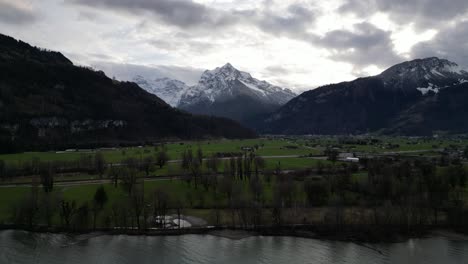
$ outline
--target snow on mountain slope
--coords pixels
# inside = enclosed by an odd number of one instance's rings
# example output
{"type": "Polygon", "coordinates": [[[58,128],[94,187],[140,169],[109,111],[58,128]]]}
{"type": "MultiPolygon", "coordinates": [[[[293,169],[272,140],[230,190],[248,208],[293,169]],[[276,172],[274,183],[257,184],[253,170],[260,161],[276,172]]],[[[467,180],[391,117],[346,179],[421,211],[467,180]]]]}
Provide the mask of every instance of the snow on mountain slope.
{"type": "Polygon", "coordinates": [[[456,64],[447,60],[435,58],[426,58],[401,63],[389,68],[379,75],[375,76],[359,78],[353,81],[327,85],[305,92],[293,99],[273,113],[263,119],[263,122],[256,122],[254,127],[263,134],[362,134],[372,132],[413,135],[427,135],[437,130],[450,131],[456,131],[456,127],[468,127],[466,116],[467,111],[463,102],[468,95],[467,84],[461,84],[468,81],[468,73],[456,64]],[[454,116],[455,121],[449,120],[450,115],[454,116]]]}
{"type": "Polygon", "coordinates": [[[180,102],[180,106],[185,106],[202,102],[212,103],[216,101],[223,101],[241,95],[249,96],[263,103],[275,105],[283,105],[297,95],[290,90],[272,85],[265,81],[261,81],[252,77],[249,73],[240,71],[235,68],[229,63],[213,70],[208,70],[203,73],[198,84],[190,88],[183,94],[180,102]]]}
{"type": "Polygon", "coordinates": [[[457,64],[448,60],[431,57],[432,58],[418,59],[398,64],[388,69],[379,75],[378,77],[382,78],[386,87],[390,87],[393,89],[401,89],[408,92],[414,91],[414,88],[424,95],[431,91],[436,93],[441,89],[466,82],[468,78],[468,72],[464,70],[457,64]]]}
{"type": "Polygon", "coordinates": [[[159,78],[151,80],[140,75],[134,76],[133,81],[145,90],[158,96],[173,107],[185,107],[203,102],[212,103],[216,101],[222,102],[240,95],[247,96],[262,103],[272,105],[283,105],[297,95],[290,90],[272,85],[265,81],[261,81],[254,78],[247,72],[242,72],[234,68],[231,64],[228,63],[222,67],[219,67],[213,70],[206,70],[201,76],[197,85],[193,86],[188,86],[184,83],[180,81],[168,78],[159,78]]]}
{"type": "Polygon", "coordinates": [[[162,99],[171,106],[176,107],[179,103],[181,96],[190,88],[186,84],[180,81],[167,78],[159,78],[152,80],[146,80],[143,76],[138,75],[133,78],[133,82],[137,83],[139,86],[147,91],[156,95],[162,99]]]}

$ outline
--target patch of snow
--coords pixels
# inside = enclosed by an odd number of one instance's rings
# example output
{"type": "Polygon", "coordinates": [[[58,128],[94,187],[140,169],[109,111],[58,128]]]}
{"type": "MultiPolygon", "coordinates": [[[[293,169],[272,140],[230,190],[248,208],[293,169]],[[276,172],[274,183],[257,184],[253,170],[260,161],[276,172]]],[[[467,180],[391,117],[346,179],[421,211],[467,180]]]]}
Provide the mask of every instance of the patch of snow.
{"type": "Polygon", "coordinates": [[[446,65],[444,68],[445,71],[457,74],[461,74],[463,73],[463,69],[459,66],[456,64],[454,63],[450,65],[446,65]]]}
{"type": "Polygon", "coordinates": [[[445,77],[445,75],[441,73],[435,68],[433,68],[432,70],[431,68],[431,73],[444,77],[445,77]]]}
{"type": "Polygon", "coordinates": [[[437,93],[439,92],[439,88],[437,87],[429,87],[423,88],[419,87],[415,89],[419,90],[423,95],[425,95],[430,91],[435,92],[433,93],[437,93]]]}
{"type": "Polygon", "coordinates": [[[240,82],[249,88],[260,93],[261,95],[266,96],[266,92],[263,90],[252,84],[248,83],[244,80],[245,81],[239,80],[240,82]]]}
{"type": "Polygon", "coordinates": [[[133,81],[139,85],[142,88],[151,93],[156,95],[173,107],[177,106],[182,96],[189,88],[186,84],[180,81],[167,78],[160,78],[152,80],[147,80],[143,77],[138,75],[133,78],[133,81]]]}

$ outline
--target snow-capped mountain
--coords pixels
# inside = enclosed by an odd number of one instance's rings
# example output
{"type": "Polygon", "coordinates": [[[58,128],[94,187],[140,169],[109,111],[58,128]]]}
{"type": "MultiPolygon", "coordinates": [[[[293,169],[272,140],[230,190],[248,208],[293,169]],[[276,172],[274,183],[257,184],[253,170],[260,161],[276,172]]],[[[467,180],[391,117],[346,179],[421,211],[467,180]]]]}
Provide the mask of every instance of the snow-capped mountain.
{"type": "Polygon", "coordinates": [[[235,68],[230,63],[212,70],[208,70],[203,73],[197,85],[192,87],[183,94],[179,106],[184,107],[202,102],[213,103],[216,101],[225,101],[241,95],[248,96],[261,102],[268,104],[279,105],[283,105],[296,95],[291,90],[278,87],[271,84],[265,81],[261,81],[252,77],[249,73],[240,71],[235,68]]]}
{"type": "Polygon", "coordinates": [[[212,70],[208,70],[203,73],[197,85],[191,87],[183,94],[178,107],[182,109],[193,113],[225,117],[236,120],[248,125],[256,122],[260,118],[276,110],[296,96],[291,90],[278,87],[271,84],[265,81],[261,81],[252,77],[249,73],[240,71],[233,67],[230,63],[212,70]]]}
{"type": "Polygon", "coordinates": [[[177,107],[196,114],[206,114],[231,118],[240,121],[244,121],[253,117],[271,112],[275,110],[297,95],[291,91],[254,78],[249,73],[238,70],[228,63],[213,70],[206,70],[201,76],[197,85],[189,86],[180,81],[168,78],[158,78],[153,80],[149,80],[139,75],[134,77],[132,80],[145,90],[158,96],[172,106],[177,107]]]}
{"type": "Polygon", "coordinates": [[[165,102],[174,107],[177,107],[182,96],[189,88],[185,83],[180,81],[168,78],[159,78],[152,80],[146,80],[142,75],[138,75],[133,78],[133,82],[137,83],[139,86],[147,91],[156,95],[165,101],[165,102]]]}
{"type": "Polygon", "coordinates": [[[297,95],[291,91],[254,78],[248,73],[237,70],[229,62],[225,65],[212,70],[206,70],[200,77],[198,84],[189,87],[183,82],[167,78],[160,78],[153,80],[148,80],[141,76],[134,77],[133,81],[149,92],[158,96],[172,106],[197,114],[204,114],[216,116],[226,117],[243,122],[271,112],[282,106],[297,95]]]}
{"type": "Polygon", "coordinates": [[[468,82],[468,72],[462,69],[460,66],[453,62],[435,57],[431,57],[431,58],[419,59],[398,64],[388,69],[378,76],[384,81],[386,87],[390,87],[393,89],[400,89],[409,92],[416,90],[423,94],[427,94],[430,91],[437,93],[441,89],[466,82],[468,82]]]}

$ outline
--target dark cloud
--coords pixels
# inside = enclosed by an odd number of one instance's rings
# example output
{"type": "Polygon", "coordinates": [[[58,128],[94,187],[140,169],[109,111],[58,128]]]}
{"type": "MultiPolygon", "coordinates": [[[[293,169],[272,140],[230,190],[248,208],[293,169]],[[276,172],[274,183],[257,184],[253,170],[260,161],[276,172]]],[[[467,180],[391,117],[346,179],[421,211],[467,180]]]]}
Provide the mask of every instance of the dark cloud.
{"type": "Polygon", "coordinates": [[[285,65],[273,65],[265,67],[263,73],[266,75],[273,75],[275,76],[293,74],[304,74],[309,73],[309,70],[304,68],[293,65],[283,66],[285,65]]]}
{"type": "Polygon", "coordinates": [[[308,5],[302,4],[290,4],[284,12],[274,12],[270,9],[271,1],[265,1],[262,8],[256,9],[239,10],[235,9],[227,10],[222,10],[188,0],[80,0],[69,0],[70,3],[78,4],[98,8],[108,8],[114,10],[118,10],[137,15],[144,13],[151,13],[167,24],[173,25],[183,28],[203,28],[207,30],[211,30],[237,24],[249,24],[271,34],[278,35],[282,35],[303,34],[315,19],[317,15],[317,11],[308,5]]]}
{"type": "Polygon", "coordinates": [[[257,14],[258,17],[255,23],[261,30],[274,35],[284,35],[291,38],[307,42],[312,45],[321,47],[327,49],[331,53],[330,57],[334,60],[352,63],[354,66],[354,71],[358,72],[369,65],[388,66],[403,60],[395,52],[391,37],[392,32],[382,30],[367,22],[355,24],[352,30],[335,30],[327,32],[324,36],[319,36],[312,33],[308,30],[315,25],[314,24],[316,17],[320,16],[320,12],[313,7],[295,4],[289,6],[283,14],[272,13],[268,8],[257,14]]]}
{"type": "Polygon", "coordinates": [[[9,24],[27,24],[32,22],[36,20],[36,16],[31,10],[19,7],[12,3],[1,1],[0,2],[0,22],[6,23],[9,24]]]}
{"type": "Polygon", "coordinates": [[[386,66],[401,61],[401,57],[398,56],[394,50],[393,44],[391,38],[391,32],[380,29],[369,23],[364,22],[364,23],[355,24],[352,31],[342,30],[336,30],[328,32],[322,37],[315,40],[315,43],[330,51],[332,53],[331,57],[336,60],[348,62],[352,63],[357,68],[364,67],[369,65],[386,66]]]}
{"type": "Polygon", "coordinates": [[[466,67],[468,66],[468,20],[463,22],[459,23],[441,30],[432,40],[427,41],[414,45],[411,51],[411,56],[415,58],[422,58],[435,56],[448,59],[459,64],[460,65],[466,67]]]}
{"type": "Polygon", "coordinates": [[[254,23],[256,23],[260,29],[266,32],[278,35],[307,35],[307,31],[309,27],[311,27],[317,16],[317,11],[307,6],[296,4],[292,4],[287,8],[286,12],[279,14],[273,12],[268,8],[266,8],[258,14],[256,19],[254,19],[254,23]]]}
{"type": "Polygon", "coordinates": [[[96,21],[98,18],[99,17],[97,13],[96,12],[92,12],[88,10],[83,10],[79,12],[77,18],[78,20],[87,21],[96,21]]]}
{"type": "Polygon", "coordinates": [[[233,23],[237,20],[236,16],[229,13],[219,11],[198,3],[196,3],[190,0],[69,0],[73,3],[94,7],[101,7],[119,10],[138,15],[148,12],[153,14],[158,18],[166,23],[183,28],[200,27],[216,27],[228,25],[233,23]]]}
{"type": "Polygon", "coordinates": [[[155,47],[161,50],[172,52],[188,52],[192,54],[199,55],[207,52],[216,47],[213,43],[205,41],[194,40],[192,39],[187,40],[179,39],[173,39],[169,40],[165,39],[156,39],[152,40],[147,41],[155,47]]]}
{"type": "Polygon", "coordinates": [[[276,65],[274,66],[269,66],[264,69],[264,70],[267,74],[268,75],[283,75],[288,74],[291,72],[286,68],[282,66],[276,65]]]}
{"type": "Polygon", "coordinates": [[[361,17],[366,17],[374,15],[377,12],[388,13],[391,19],[398,24],[405,24],[414,23],[419,28],[426,28],[440,25],[441,22],[453,20],[455,16],[467,14],[468,8],[468,1],[464,0],[450,0],[448,1],[438,0],[358,0],[344,0],[344,4],[340,7],[338,11],[348,13],[346,12],[354,13],[361,17]]]}
{"type": "MultiPolygon", "coordinates": [[[[272,7],[275,3],[270,0],[263,1],[263,5],[255,9],[240,10],[234,9],[221,9],[216,5],[203,4],[188,0],[67,0],[73,3],[95,8],[123,12],[141,17],[144,22],[136,27],[142,29],[155,18],[165,24],[179,27],[178,31],[170,34],[169,38],[152,39],[147,37],[139,40],[170,54],[174,52],[200,55],[206,52],[217,48],[216,44],[200,37],[200,31],[211,38],[229,40],[229,34],[236,34],[229,30],[224,30],[226,26],[242,25],[258,29],[263,32],[276,37],[285,37],[306,42],[315,47],[319,47],[329,51],[332,60],[353,64],[353,72],[360,75],[365,68],[371,65],[375,65],[379,67],[387,67],[404,60],[395,50],[391,36],[392,32],[383,30],[368,22],[355,24],[351,29],[332,30],[320,36],[312,33],[317,18],[324,15],[319,7],[314,6],[312,1],[291,4],[281,11],[272,7]]],[[[418,28],[427,27],[442,28],[442,21],[453,18],[466,13],[468,9],[468,0],[460,0],[442,1],[438,0],[343,0],[343,4],[337,11],[343,13],[354,13],[365,20],[379,11],[388,14],[392,20],[401,25],[412,23],[418,28]]],[[[455,39],[451,45],[443,40],[419,45],[420,53],[430,53],[433,57],[435,48],[442,54],[451,52],[443,47],[450,47],[455,50],[465,51],[467,41],[460,42],[455,39]]],[[[278,67],[265,70],[273,74],[288,74],[278,67]]],[[[248,46],[247,40],[243,45],[248,46]]],[[[457,31],[464,31],[460,27],[457,31]]],[[[148,36],[152,34],[140,34],[148,36]]]]}

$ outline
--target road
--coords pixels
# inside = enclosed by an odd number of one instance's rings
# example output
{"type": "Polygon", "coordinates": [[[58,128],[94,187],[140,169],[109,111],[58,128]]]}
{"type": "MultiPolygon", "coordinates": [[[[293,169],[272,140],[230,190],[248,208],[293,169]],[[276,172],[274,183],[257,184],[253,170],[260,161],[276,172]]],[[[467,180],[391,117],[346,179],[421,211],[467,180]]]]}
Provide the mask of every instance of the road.
{"type": "MultiPolygon", "coordinates": [[[[280,158],[296,158],[303,157],[300,155],[279,155],[275,156],[257,156],[265,159],[280,158]]],[[[169,160],[168,163],[179,163],[183,160],[180,159],[176,159],[178,160],[169,160]]],[[[221,158],[217,158],[220,160],[228,160],[232,158],[230,157],[225,157],[221,158]]],[[[203,158],[204,161],[209,160],[209,158],[203,158]]]]}
{"type": "MultiPolygon", "coordinates": [[[[56,182],[55,181],[54,186],[66,187],[70,186],[89,185],[94,185],[112,183],[111,179],[94,179],[92,180],[78,180],[66,181],[56,182]]],[[[156,181],[165,181],[173,179],[182,179],[182,176],[178,175],[176,176],[165,176],[147,177],[143,178],[145,182],[156,181]]],[[[10,184],[6,184],[0,185],[0,188],[23,187],[30,187],[33,185],[30,183],[14,183],[10,184]]]]}
{"type": "MultiPolygon", "coordinates": [[[[275,156],[257,156],[265,159],[280,158],[299,158],[304,156],[298,155],[277,155],[275,156]]],[[[126,165],[123,163],[109,163],[108,166],[117,167],[126,165]]],[[[176,160],[169,160],[168,163],[179,163],[183,160],[179,159],[174,159],[176,160]]],[[[228,160],[232,158],[230,157],[225,157],[221,158],[218,158],[218,160],[228,160]]],[[[203,158],[203,161],[205,161],[209,160],[209,158],[203,158]]],[[[154,165],[157,165],[155,162],[154,165]]]]}
{"type": "MultiPolygon", "coordinates": [[[[60,186],[64,187],[69,186],[76,186],[86,184],[101,184],[112,183],[112,179],[88,179],[86,180],[79,180],[59,181],[54,183],[54,186],[60,186]]],[[[170,175],[172,176],[167,176],[145,177],[144,180],[147,181],[158,181],[176,179],[181,179],[184,177],[181,175],[170,175]]],[[[13,183],[9,184],[0,184],[0,188],[21,187],[30,187],[32,183],[13,183]]],[[[300,155],[275,155],[273,156],[259,156],[265,159],[280,158],[296,158],[303,157],[300,155]]],[[[117,167],[126,165],[123,163],[116,163],[112,164],[107,164],[110,166],[117,167]]],[[[182,160],[171,160],[167,163],[180,163],[182,160]]],[[[307,157],[313,159],[326,159],[326,157],[307,157]]],[[[221,160],[227,160],[231,157],[226,157],[224,158],[218,158],[221,160]]],[[[203,160],[208,160],[208,158],[204,158],[203,160]]]]}

